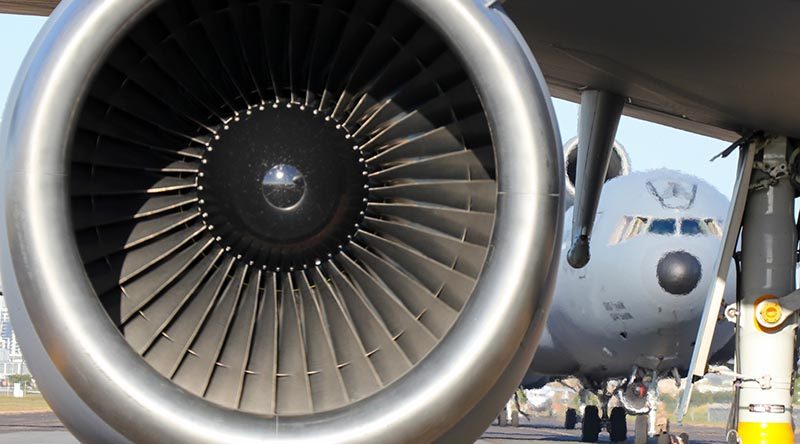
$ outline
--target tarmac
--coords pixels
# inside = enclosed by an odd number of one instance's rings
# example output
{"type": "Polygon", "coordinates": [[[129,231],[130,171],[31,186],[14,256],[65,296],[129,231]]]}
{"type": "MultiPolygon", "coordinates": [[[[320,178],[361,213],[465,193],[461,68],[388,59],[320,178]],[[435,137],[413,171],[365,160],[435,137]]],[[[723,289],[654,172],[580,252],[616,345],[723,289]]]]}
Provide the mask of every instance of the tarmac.
{"type": "MultiPolygon", "coordinates": [[[[491,426],[476,444],[518,444],[527,442],[541,444],[560,444],[572,442],[580,442],[581,429],[567,430],[562,427],[563,419],[555,418],[534,418],[529,422],[522,417],[520,427],[505,427],[491,426]]],[[[685,432],[689,434],[690,444],[726,444],[724,431],[722,427],[688,426],[673,429],[673,433],[685,432]]],[[[628,443],[633,443],[634,420],[630,417],[628,427],[629,432],[628,443]]],[[[609,443],[608,433],[601,433],[599,443],[609,443]]],[[[650,443],[655,443],[655,439],[651,439],[650,443]]]]}
{"type": "Polygon", "coordinates": [[[80,444],[72,435],[65,431],[24,431],[22,432],[14,432],[6,433],[0,432],[0,441],[4,444],[80,444]]]}
{"type": "Polygon", "coordinates": [[[5,444],[78,444],[77,440],[67,431],[55,415],[51,412],[37,412],[35,413],[0,414],[0,443],[5,444]]]}
{"type": "MultiPolygon", "coordinates": [[[[53,413],[0,414],[0,444],[78,444],[77,440],[69,434],[53,413]]],[[[506,427],[490,426],[477,444],[517,444],[526,443],[549,444],[560,444],[580,441],[580,430],[564,430],[560,418],[533,418],[530,422],[523,418],[519,427],[506,427]]],[[[723,428],[710,426],[686,426],[676,431],[689,433],[691,444],[725,444],[723,428]]],[[[602,433],[600,439],[601,443],[608,443],[608,434],[602,433]]],[[[629,431],[634,429],[632,420],[629,424],[629,431]]],[[[795,438],[795,443],[800,442],[800,433],[795,438]]],[[[633,437],[629,436],[629,443],[633,443],[633,437]]]]}

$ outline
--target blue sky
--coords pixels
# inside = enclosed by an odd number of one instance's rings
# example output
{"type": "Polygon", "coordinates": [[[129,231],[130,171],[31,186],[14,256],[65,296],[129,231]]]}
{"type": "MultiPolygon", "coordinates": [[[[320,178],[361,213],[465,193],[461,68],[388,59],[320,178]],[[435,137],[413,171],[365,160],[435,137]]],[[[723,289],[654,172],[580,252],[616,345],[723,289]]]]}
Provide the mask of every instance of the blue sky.
{"type": "MultiPolygon", "coordinates": [[[[730,196],[734,181],[736,162],[736,155],[710,163],[709,159],[729,144],[721,141],[630,118],[623,117],[618,134],[618,141],[624,145],[629,153],[633,169],[639,171],[664,167],[678,170],[701,177],[719,189],[723,194],[730,196]]],[[[29,47],[45,20],[41,18],[0,14],[0,59],[3,63],[0,73],[0,104],[4,104],[17,70],[29,47]]],[[[555,107],[563,140],[568,140],[577,134],[578,105],[568,102],[556,100],[555,107]]]]}

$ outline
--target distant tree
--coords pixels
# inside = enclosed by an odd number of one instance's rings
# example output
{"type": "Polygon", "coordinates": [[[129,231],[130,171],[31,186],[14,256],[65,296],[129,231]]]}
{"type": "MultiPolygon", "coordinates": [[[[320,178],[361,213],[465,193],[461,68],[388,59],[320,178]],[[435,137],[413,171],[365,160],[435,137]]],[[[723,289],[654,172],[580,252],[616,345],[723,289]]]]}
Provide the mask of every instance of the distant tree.
{"type": "Polygon", "coordinates": [[[520,389],[517,390],[517,394],[520,404],[524,405],[528,403],[527,395],[526,394],[524,390],[520,389]]]}
{"type": "MultiPolygon", "coordinates": [[[[697,406],[716,403],[725,403],[730,404],[733,400],[733,391],[711,392],[704,392],[696,391],[692,393],[691,404],[697,406]]],[[[677,400],[669,402],[665,400],[665,404],[670,404],[673,402],[677,405],[677,400]]],[[[678,395],[682,395],[682,390],[678,395]]]]}
{"type": "Polygon", "coordinates": [[[28,387],[32,385],[32,377],[29,375],[8,375],[7,379],[10,385],[14,384],[19,383],[24,387],[28,387]]]}

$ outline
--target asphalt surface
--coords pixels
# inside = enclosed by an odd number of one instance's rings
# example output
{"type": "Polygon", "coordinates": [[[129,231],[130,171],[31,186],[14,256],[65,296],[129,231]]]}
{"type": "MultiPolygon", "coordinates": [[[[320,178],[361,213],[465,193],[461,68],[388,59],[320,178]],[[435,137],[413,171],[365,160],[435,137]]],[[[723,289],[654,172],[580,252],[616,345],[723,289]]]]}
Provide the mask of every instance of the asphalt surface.
{"type": "MultiPolygon", "coordinates": [[[[514,444],[526,442],[546,443],[580,442],[580,429],[567,430],[562,427],[563,420],[558,418],[533,418],[530,424],[521,417],[521,424],[518,428],[492,426],[485,432],[479,444],[514,444]]],[[[688,433],[691,444],[725,444],[725,431],[722,427],[702,426],[685,426],[683,427],[673,427],[672,433],[688,433]]],[[[634,420],[630,418],[628,424],[629,436],[628,442],[633,443],[634,420]]],[[[604,443],[609,442],[607,433],[601,433],[599,442],[604,443]]],[[[795,442],[800,442],[796,438],[795,442]]]]}
{"type": "MultiPolygon", "coordinates": [[[[23,414],[0,414],[0,444],[75,444],[79,443],[66,430],[53,413],[25,413],[23,414]]],[[[580,430],[564,430],[560,418],[535,418],[529,422],[522,418],[521,424],[518,428],[492,426],[485,432],[478,444],[518,444],[528,442],[543,444],[573,442],[579,442],[580,430]]],[[[725,444],[723,429],[719,427],[703,426],[688,426],[673,430],[673,432],[685,432],[689,434],[691,444],[725,444]]],[[[608,435],[603,433],[599,442],[608,442],[608,435]]],[[[629,421],[629,431],[633,431],[633,421],[629,421]]],[[[800,433],[795,438],[795,443],[800,443],[800,433]]],[[[633,442],[633,437],[629,436],[628,442],[633,442]]]]}
{"type": "MultiPolygon", "coordinates": [[[[65,431],[64,427],[56,416],[51,412],[43,412],[39,413],[24,413],[14,414],[0,413],[0,434],[23,431],[26,432],[38,432],[65,431]]],[[[6,442],[0,439],[0,442],[6,442]]]]}
{"type": "Polygon", "coordinates": [[[0,443],[5,444],[78,444],[77,440],[67,431],[55,415],[51,412],[39,413],[0,414],[0,443]]]}

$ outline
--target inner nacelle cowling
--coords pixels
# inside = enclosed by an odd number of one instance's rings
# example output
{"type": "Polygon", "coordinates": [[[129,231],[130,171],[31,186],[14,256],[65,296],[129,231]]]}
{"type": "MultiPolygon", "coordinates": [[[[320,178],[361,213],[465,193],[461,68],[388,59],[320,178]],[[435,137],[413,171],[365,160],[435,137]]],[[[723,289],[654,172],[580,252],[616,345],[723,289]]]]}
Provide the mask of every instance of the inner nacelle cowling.
{"type": "Polygon", "coordinates": [[[21,314],[14,320],[30,363],[55,411],[80,440],[109,442],[265,442],[312,439],[322,442],[462,441],[476,438],[525,372],[538,340],[560,239],[562,171],[546,87],[516,31],[499,8],[467,0],[107,0],[63,2],[35,46],[11,98],[3,134],[9,150],[3,201],[6,229],[2,258],[9,302],[21,314]]]}

